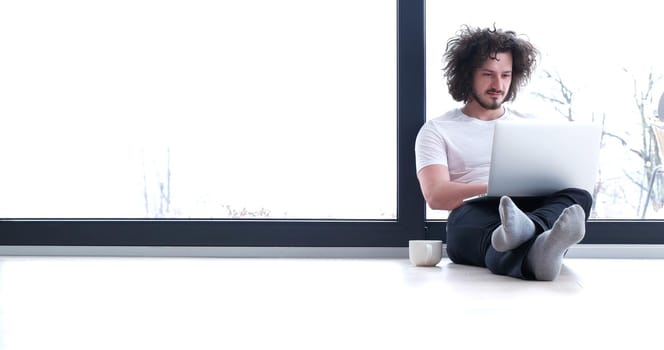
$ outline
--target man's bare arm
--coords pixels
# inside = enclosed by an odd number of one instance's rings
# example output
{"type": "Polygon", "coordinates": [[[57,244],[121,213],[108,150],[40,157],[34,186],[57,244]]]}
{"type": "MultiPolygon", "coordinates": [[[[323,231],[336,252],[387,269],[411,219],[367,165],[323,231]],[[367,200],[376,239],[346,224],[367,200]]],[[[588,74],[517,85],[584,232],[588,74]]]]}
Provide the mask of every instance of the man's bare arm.
{"type": "Polygon", "coordinates": [[[418,178],[423,195],[430,208],[441,210],[451,210],[463,205],[463,199],[487,192],[487,184],[467,184],[450,181],[449,171],[447,167],[442,165],[431,165],[421,169],[418,173],[418,178]]]}

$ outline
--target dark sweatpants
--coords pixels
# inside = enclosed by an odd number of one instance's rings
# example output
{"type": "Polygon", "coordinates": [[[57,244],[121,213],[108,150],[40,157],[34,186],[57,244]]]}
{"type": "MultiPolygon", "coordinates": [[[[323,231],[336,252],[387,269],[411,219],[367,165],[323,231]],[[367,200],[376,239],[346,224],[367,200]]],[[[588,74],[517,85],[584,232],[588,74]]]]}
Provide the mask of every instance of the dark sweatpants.
{"type": "Polygon", "coordinates": [[[592,197],[587,191],[580,189],[566,189],[545,197],[511,197],[515,204],[532,219],[536,227],[537,234],[530,240],[513,250],[505,252],[498,252],[491,245],[491,236],[493,232],[501,223],[498,209],[500,199],[495,197],[463,205],[450,212],[447,224],[447,255],[454,263],[486,267],[495,274],[505,275],[528,280],[534,280],[534,276],[525,263],[526,256],[536,237],[543,232],[550,229],[564,209],[578,203],[584,210],[588,219],[592,202],[592,197]]]}

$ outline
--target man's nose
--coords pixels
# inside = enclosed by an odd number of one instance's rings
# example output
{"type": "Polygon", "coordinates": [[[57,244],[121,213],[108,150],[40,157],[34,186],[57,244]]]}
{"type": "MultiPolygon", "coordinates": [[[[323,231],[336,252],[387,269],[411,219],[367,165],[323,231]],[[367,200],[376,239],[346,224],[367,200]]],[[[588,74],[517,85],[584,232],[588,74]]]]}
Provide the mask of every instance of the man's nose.
{"type": "Polygon", "coordinates": [[[495,90],[502,90],[502,82],[500,78],[494,76],[491,81],[491,85],[490,87],[495,90]]]}

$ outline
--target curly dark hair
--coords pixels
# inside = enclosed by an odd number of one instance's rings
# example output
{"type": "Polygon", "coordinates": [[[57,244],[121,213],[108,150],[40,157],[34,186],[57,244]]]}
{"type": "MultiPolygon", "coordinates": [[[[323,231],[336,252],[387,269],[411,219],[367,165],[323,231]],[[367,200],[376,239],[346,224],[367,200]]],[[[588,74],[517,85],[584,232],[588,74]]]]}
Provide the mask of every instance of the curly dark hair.
{"type": "Polygon", "coordinates": [[[495,58],[498,53],[511,53],[513,62],[512,73],[512,82],[509,90],[505,97],[505,102],[515,100],[518,89],[526,84],[534,70],[539,52],[530,42],[517,36],[515,32],[492,28],[472,28],[468,26],[463,26],[456,36],[448,40],[444,59],[446,63],[443,69],[446,75],[449,92],[455,101],[468,102],[472,94],[473,84],[473,75],[476,69],[482,66],[487,58],[495,58]]]}

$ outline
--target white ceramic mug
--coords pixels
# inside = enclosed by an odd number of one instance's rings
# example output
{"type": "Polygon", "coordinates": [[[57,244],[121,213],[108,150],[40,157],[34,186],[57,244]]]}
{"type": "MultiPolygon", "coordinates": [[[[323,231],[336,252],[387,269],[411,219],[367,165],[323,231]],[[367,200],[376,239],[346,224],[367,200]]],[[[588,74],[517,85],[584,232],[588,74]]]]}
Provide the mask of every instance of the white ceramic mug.
{"type": "Polygon", "coordinates": [[[412,264],[419,266],[435,266],[442,260],[442,240],[409,240],[409,258],[412,264]]]}

